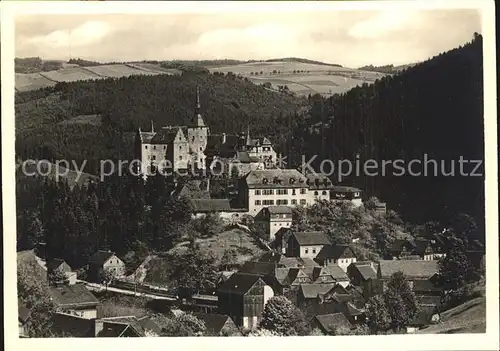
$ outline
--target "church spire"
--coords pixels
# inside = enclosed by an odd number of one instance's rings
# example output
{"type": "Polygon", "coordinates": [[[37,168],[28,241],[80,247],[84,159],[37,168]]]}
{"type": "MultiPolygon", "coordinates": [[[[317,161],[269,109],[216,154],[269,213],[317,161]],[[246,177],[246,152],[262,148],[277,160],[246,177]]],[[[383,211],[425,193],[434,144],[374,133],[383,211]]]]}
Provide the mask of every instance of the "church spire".
{"type": "Polygon", "coordinates": [[[196,91],[196,102],[194,118],[193,125],[196,127],[205,127],[205,125],[200,111],[201,109],[200,98],[199,87],[197,84],[196,91]]]}
{"type": "Polygon", "coordinates": [[[246,143],[247,145],[251,145],[251,141],[250,132],[249,126],[247,126],[247,132],[246,143]]]}
{"type": "Polygon", "coordinates": [[[154,133],[154,123],[151,119],[151,132],[154,133]]]}

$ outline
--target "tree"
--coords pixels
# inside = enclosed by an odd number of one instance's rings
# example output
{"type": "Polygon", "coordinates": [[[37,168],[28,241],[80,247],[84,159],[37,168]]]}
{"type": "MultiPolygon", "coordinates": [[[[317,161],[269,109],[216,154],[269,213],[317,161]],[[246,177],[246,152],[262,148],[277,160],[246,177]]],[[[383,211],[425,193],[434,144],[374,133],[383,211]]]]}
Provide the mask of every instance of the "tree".
{"type": "Polygon", "coordinates": [[[448,232],[446,236],[447,249],[444,256],[439,261],[440,271],[439,282],[443,290],[443,298],[448,299],[451,304],[455,304],[459,302],[467,292],[466,289],[467,284],[470,280],[470,270],[469,263],[466,252],[467,248],[464,240],[455,236],[452,232],[448,232]]]}
{"type": "Polygon", "coordinates": [[[391,325],[394,330],[398,330],[407,325],[417,312],[418,309],[415,295],[410,285],[405,276],[402,272],[396,272],[391,277],[387,284],[387,288],[384,294],[385,303],[392,321],[391,325]]]}
{"type": "Polygon", "coordinates": [[[310,332],[310,327],[306,321],[303,314],[290,300],[283,296],[275,296],[267,301],[264,309],[259,327],[265,329],[272,331],[284,336],[303,335],[308,335],[310,332]]]}
{"type": "Polygon", "coordinates": [[[193,315],[188,313],[183,313],[173,318],[157,317],[155,320],[162,329],[161,336],[203,336],[206,332],[206,327],[204,322],[193,315]]]}
{"type": "Polygon", "coordinates": [[[279,336],[283,336],[283,335],[278,333],[278,332],[262,328],[258,328],[258,329],[250,331],[248,335],[248,337],[266,337],[279,336]]]}
{"type": "Polygon", "coordinates": [[[367,324],[370,330],[374,333],[387,330],[391,324],[391,317],[387,308],[383,297],[379,295],[371,297],[367,304],[366,313],[368,322],[367,324]]]}
{"type": "MultiPolygon", "coordinates": [[[[17,281],[18,301],[27,307],[30,311],[30,317],[27,322],[26,326],[29,337],[51,337],[52,317],[56,307],[50,296],[47,283],[40,279],[35,279],[31,272],[38,267],[27,267],[24,265],[18,265],[17,276],[17,281]]],[[[37,262],[28,264],[32,266],[37,265],[37,262]]]]}
{"type": "Polygon", "coordinates": [[[49,284],[54,285],[66,285],[70,282],[67,276],[64,271],[60,268],[59,268],[52,271],[48,274],[48,278],[49,284]]]}
{"type": "Polygon", "coordinates": [[[223,256],[222,256],[220,265],[223,270],[227,270],[229,266],[231,266],[237,263],[238,261],[238,253],[236,249],[234,248],[230,248],[226,250],[225,249],[223,256]]]}
{"type": "Polygon", "coordinates": [[[106,293],[110,283],[113,281],[114,277],[114,272],[109,269],[105,269],[101,268],[99,271],[99,275],[101,283],[105,285],[106,289],[106,293]]]}
{"type": "Polygon", "coordinates": [[[208,213],[207,215],[199,219],[195,219],[193,225],[196,232],[200,233],[200,237],[205,238],[210,238],[222,232],[224,228],[224,223],[219,214],[217,213],[208,213]]]}

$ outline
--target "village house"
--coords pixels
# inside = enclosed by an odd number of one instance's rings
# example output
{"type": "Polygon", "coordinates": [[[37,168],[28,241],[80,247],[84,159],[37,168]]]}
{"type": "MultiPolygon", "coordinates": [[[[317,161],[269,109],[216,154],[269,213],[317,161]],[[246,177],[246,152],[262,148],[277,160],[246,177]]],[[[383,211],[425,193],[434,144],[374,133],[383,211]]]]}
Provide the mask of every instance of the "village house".
{"type": "Polygon", "coordinates": [[[275,238],[275,234],[279,229],[284,228],[290,228],[292,224],[292,208],[285,206],[271,206],[262,209],[255,217],[254,222],[257,230],[267,235],[268,240],[272,242],[275,238]]]}
{"type": "Polygon", "coordinates": [[[275,237],[274,241],[271,242],[270,246],[275,250],[285,255],[287,251],[288,241],[293,233],[292,229],[290,228],[286,228],[282,227],[275,233],[275,237]]]}
{"type": "Polygon", "coordinates": [[[299,288],[297,300],[298,305],[318,299],[320,295],[323,295],[328,293],[345,294],[349,294],[349,292],[341,285],[337,283],[328,283],[324,284],[301,284],[299,288]]]}
{"type": "Polygon", "coordinates": [[[97,319],[95,321],[95,337],[134,337],[157,336],[161,336],[161,328],[148,317],[143,317],[139,318],[135,316],[121,316],[119,317],[109,317],[97,319]]]}
{"type": "Polygon", "coordinates": [[[81,338],[82,337],[95,337],[95,319],[81,316],[61,311],[52,314],[52,320],[51,331],[58,335],[64,335],[81,338]]]}
{"type": "Polygon", "coordinates": [[[72,285],[61,285],[49,287],[49,293],[58,310],[64,312],[89,319],[97,317],[97,307],[99,304],[99,300],[82,284],[76,284],[72,285]]]}
{"type": "Polygon", "coordinates": [[[252,329],[257,327],[261,320],[264,307],[268,300],[275,295],[273,289],[262,280],[259,275],[253,274],[248,274],[239,272],[234,274],[224,283],[217,289],[218,303],[218,309],[219,313],[229,315],[237,326],[240,327],[252,329]]]}
{"type": "Polygon", "coordinates": [[[356,262],[356,256],[351,248],[347,245],[327,245],[322,248],[318,254],[315,259],[320,265],[326,266],[333,265],[337,265],[345,271],[347,271],[347,268],[351,263],[356,262]]]}
{"type": "Polygon", "coordinates": [[[308,232],[293,232],[288,241],[286,256],[305,258],[303,257],[315,258],[323,248],[323,247],[327,245],[331,245],[331,242],[327,235],[323,232],[317,231],[312,231],[308,232]]]}
{"type": "Polygon", "coordinates": [[[47,271],[49,275],[56,271],[61,271],[59,272],[65,273],[64,274],[68,280],[68,284],[73,285],[71,284],[76,284],[77,278],[77,273],[72,271],[71,267],[62,259],[54,258],[47,266],[47,271]]]}
{"type": "Polygon", "coordinates": [[[92,256],[89,261],[89,267],[88,272],[89,280],[100,283],[104,277],[103,274],[105,272],[110,272],[112,276],[117,277],[123,276],[125,273],[125,263],[112,252],[100,250],[92,256]]]}
{"type": "Polygon", "coordinates": [[[253,216],[257,215],[263,208],[271,206],[289,206],[294,207],[300,205],[304,206],[311,204],[307,182],[307,178],[297,170],[293,169],[266,169],[264,170],[256,170],[250,172],[239,181],[239,196],[241,204],[249,210],[249,214],[253,216]]]}
{"type": "Polygon", "coordinates": [[[338,313],[342,313],[352,325],[365,323],[365,316],[363,311],[354,305],[353,297],[350,294],[340,293],[333,289],[328,292],[318,294],[317,299],[311,299],[303,300],[300,306],[307,320],[312,320],[315,316],[320,315],[338,313]]]}
{"type": "Polygon", "coordinates": [[[366,301],[380,290],[378,287],[379,282],[377,279],[377,267],[375,263],[370,261],[360,261],[351,263],[347,268],[347,273],[350,279],[351,284],[357,287],[360,287],[363,295],[363,297],[366,301]]]}
{"type": "Polygon", "coordinates": [[[401,272],[405,275],[412,289],[414,288],[414,283],[428,280],[433,281],[439,273],[439,265],[437,261],[433,260],[429,261],[425,260],[380,260],[378,263],[377,278],[381,283],[380,287],[382,291],[385,291],[387,283],[394,273],[401,272]]]}
{"type": "Polygon", "coordinates": [[[332,201],[348,201],[352,203],[356,207],[362,206],[361,190],[357,188],[345,186],[333,186],[331,191],[331,195],[330,197],[332,201]]]}
{"type": "Polygon", "coordinates": [[[393,259],[407,259],[412,256],[418,256],[422,260],[433,260],[437,259],[442,256],[442,252],[437,245],[433,245],[430,240],[417,238],[417,239],[410,238],[412,239],[399,239],[395,240],[390,250],[390,253],[393,259]]]}
{"type": "Polygon", "coordinates": [[[213,336],[240,336],[242,335],[239,329],[231,318],[227,315],[218,314],[212,313],[194,313],[194,316],[204,322],[208,335],[213,336]]]}
{"type": "Polygon", "coordinates": [[[191,199],[190,201],[193,211],[192,218],[202,218],[209,214],[215,214],[219,215],[221,219],[228,223],[239,222],[247,213],[247,209],[236,208],[232,207],[230,199],[191,199]]]}
{"type": "Polygon", "coordinates": [[[422,329],[432,324],[439,323],[440,319],[440,314],[438,308],[434,305],[419,305],[418,311],[415,315],[410,321],[408,325],[404,329],[407,334],[414,333],[418,330],[422,329]]]}
{"type": "Polygon", "coordinates": [[[310,325],[314,328],[318,328],[326,335],[338,335],[345,331],[350,331],[353,327],[346,317],[341,313],[334,313],[332,314],[317,315],[313,319],[310,325]]]}

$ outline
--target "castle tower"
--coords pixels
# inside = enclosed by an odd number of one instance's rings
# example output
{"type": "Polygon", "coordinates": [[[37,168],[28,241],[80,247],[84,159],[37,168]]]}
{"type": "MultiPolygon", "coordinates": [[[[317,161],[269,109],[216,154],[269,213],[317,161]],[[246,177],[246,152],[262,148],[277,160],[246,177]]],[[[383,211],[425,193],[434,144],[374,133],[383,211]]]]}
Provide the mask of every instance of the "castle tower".
{"type": "Polygon", "coordinates": [[[196,104],[193,118],[192,119],[188,126],[188,130],[187,132],[192,164],[194,164],[197,168],[204,169],[206,165],[205,164],[205,156],[204,152],[206,148],[209,131],[209,128],[205,124],[203,119],[201,115],[201,108],[200,99],[199,88],[197,85],[196,94],[196,104]]]}

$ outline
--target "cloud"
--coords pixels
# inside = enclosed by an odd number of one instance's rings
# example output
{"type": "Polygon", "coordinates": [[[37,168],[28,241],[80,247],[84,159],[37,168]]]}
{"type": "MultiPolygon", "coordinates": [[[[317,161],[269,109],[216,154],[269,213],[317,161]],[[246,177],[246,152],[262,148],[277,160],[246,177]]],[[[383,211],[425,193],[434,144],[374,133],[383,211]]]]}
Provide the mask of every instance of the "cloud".
{"type": "Polygon", "coordinates": [[[39,15],[16,18],[16,57],[37,56],[48,59],[64,59],[68,57],[78,57],[102,61],[124,61],[150,59],[162,60],[175,59],[202,59],[229,58],[245,60],[294,56],[340,64],[352,67],[368,64],[399,64],[423,60],[469,41],[474,31],[480,32],[481,24],[479,14],[472,10],[432,10],[420,11],[405,9],[406,10],[313,12],[241,13],[159,15],[39,15]]]}

